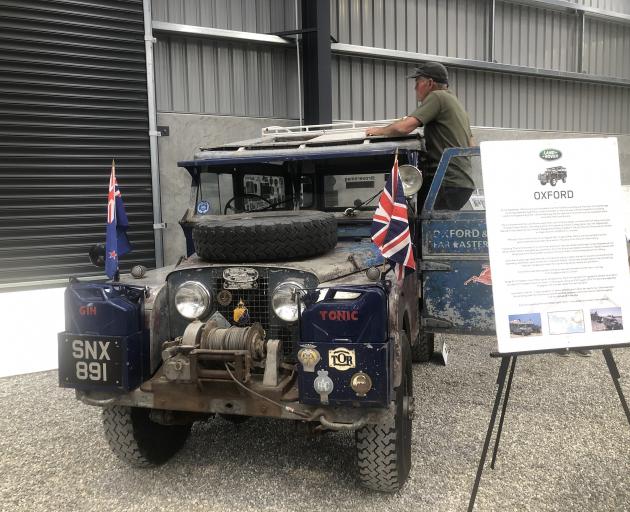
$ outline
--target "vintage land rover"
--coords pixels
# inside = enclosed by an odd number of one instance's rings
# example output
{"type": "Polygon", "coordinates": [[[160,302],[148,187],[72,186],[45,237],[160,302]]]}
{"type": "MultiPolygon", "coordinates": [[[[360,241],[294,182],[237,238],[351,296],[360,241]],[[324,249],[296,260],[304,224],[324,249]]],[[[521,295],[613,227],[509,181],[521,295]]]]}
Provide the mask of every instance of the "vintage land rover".
{"type": "Polygon", "coordinates": [[[411,361],[428,361],[433,352],[434,332],[494,333],[490,282],[482,277],[488,264],[484,211],[469,210],[433,211],[436,195],[450,158],[479,154],[477,148],[446,150],[423,207],[416,200],[422,182],[423,140],[419,132],[403,138],[365,138],[363,125],[343,125],[266,129],[260,139],[199,150],[193,160],[180,162],[192,178],[191,202],[180,223],[186,235],[187,254],[175,265],[101,284],[73,281],[66,290],[66,330],[59,334],[59,385],[76,389],[77,399],[103,408],[104,433],[115,454],[132,465],[148,466],[165,462],[184,444],[193,422],[206,420],[217,414],[235,421],[256,415],[298,421],[315,431],[346,430],[355,431],[358,479],[366,488],[394,492],[406,482],[411,466],[411,431],[415,411],[411,361]],[[398,280],[370,238],[372,216],[397,153],[419,271],[398,280]]]}
{"type": "Polygon", "coordinates": [[[539,174],[538,179],[542,185],[546,185],[548,182],[552,186],[556,186],[557,182],[561,181],[566,184],[567,174],[566,167],[560,166],[546,168],[545,172],[539,174]]]}

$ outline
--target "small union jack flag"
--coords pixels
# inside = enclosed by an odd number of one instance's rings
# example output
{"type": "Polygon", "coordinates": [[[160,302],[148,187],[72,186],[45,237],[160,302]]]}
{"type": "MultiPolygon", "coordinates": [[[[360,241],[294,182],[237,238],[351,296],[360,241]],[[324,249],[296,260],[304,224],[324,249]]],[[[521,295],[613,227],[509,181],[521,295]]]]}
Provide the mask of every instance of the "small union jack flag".
{"type": "Polygon", "coordinates": [[[131,247],[126,233],[128,226],[128,222],[122,198],[117,182],[115,174],[115,163],[113,160],[110,177],[108,193],[107,216],[105,273],[112,280],[118,271],[118,261],[119,257],[131,251],[131,247]]]}
{"type": "Polygon", "coordinates": [[[371,228],[372,240],[386,259],[395,264],[395,272],[398,279],[402,279],[406,273],[414,272],[416,267],[410,233],[407,211],[407,207],[403,191],[402,183],[398,169],[398,155],[396,154],[392,169],[380,198],[378,207],[375,212],[371,228]]]}

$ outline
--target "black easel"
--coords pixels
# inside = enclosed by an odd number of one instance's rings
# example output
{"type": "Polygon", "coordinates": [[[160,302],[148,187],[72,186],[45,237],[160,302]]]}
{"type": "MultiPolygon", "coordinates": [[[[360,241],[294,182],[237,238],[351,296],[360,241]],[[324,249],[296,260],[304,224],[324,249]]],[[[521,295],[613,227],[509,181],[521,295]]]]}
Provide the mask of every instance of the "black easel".
{"type": "MultiPolygon", "coordinates": [[[[494,469],[508,401],[516,365],[517,356],[547,353],[557,353],[559,349],[547,350],[513,353],[492,353],[490,357],[501,357],[501,362],[497,379],[497,390],[494,405],[489,424],[469,503],[468,512],[473,511],[493,431],[502,397],[503,403],[497,431],[491,464],[491,468],[494,469]],[[506,378],[509,369],[509,376],[505,393],[503,393],[506,378]]],[[[580,350],[602,350],[608,368],[625,414],[630,426],[630,411],[619,382],[620,376],[618,368],[611,352],[611,346],[596,346],[594,347],[580,347],[580,350]]],[[[630,344],[619,344],[612,347],[613,348],[630,347],[630,344]]]]}

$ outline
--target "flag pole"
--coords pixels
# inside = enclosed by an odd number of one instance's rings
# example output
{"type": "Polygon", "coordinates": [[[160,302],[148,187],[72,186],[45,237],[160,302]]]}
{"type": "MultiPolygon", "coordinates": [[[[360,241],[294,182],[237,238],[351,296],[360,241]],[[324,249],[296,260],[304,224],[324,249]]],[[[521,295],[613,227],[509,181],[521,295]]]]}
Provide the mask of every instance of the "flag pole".
{"type": "MultiPolygon", "coordinates": [[[[386,272],[386,266],[387,260],[385,257],[383,260],[381,272],[381,275],[384,276],[386,272]]],[[[395,152],[395,163],[397,162],[398,154],[398,147],[397,145],[395,152]]],[[[393,188],[393,182],[392,184],[392,190],[393,188]]]]}

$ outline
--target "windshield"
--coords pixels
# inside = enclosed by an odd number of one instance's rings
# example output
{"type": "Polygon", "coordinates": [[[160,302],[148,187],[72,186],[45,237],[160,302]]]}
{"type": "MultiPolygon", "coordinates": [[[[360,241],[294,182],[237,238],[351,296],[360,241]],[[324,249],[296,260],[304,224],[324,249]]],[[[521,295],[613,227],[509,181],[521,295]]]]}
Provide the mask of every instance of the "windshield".
{"type": "MultiPolygon", "coordinates": [[[[292,210],[294,206],[293,189],[290,185],[288,177],[279,174],[241,173],[219,173],[205,172],[200,174],[199,187],[193,187],[193,199],[195,207],[195,215],[215,214],[215,215],[274,210],[292,210]]],[[[301,208],[313,208],[313,181],[311,176],[305,176],[301,178],[298,203],[301,208]]]]}

